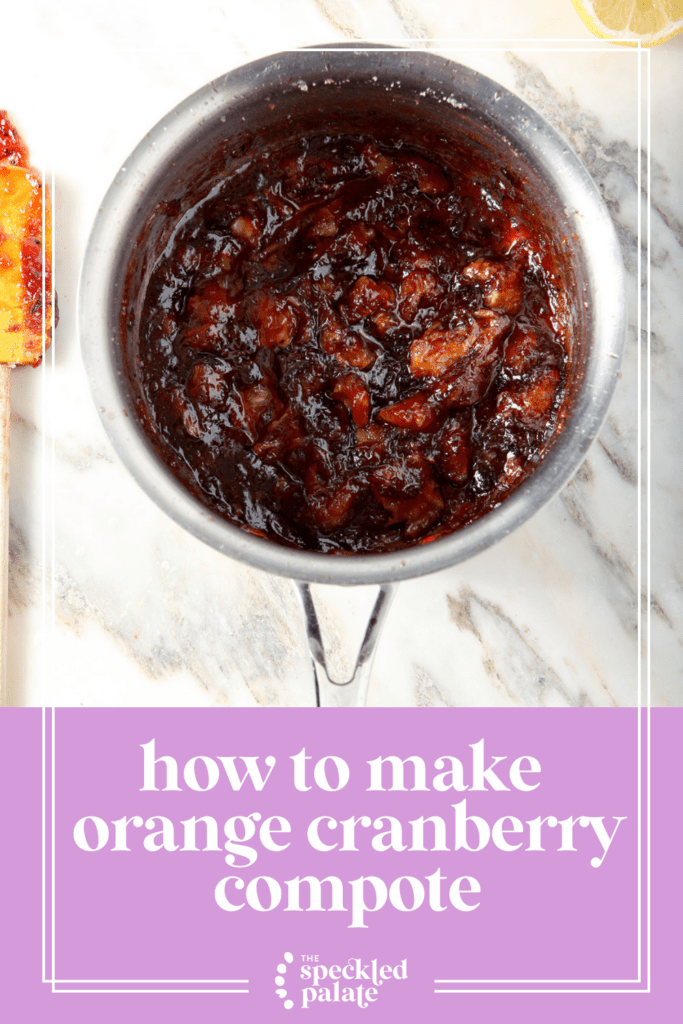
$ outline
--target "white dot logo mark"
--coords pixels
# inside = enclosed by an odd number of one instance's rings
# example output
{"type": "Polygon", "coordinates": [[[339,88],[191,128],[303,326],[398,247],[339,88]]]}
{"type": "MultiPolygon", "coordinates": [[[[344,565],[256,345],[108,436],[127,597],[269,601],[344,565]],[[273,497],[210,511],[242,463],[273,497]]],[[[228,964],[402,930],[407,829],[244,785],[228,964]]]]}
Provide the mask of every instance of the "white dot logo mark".
{"type": "MultiPolygon", "coordinates": [[[[282,987],[285,982],[285,975],[287,971],[287,964],[291,964],[294,958],[292,952],[284,952],[283,957],[284,963],[277,964],[277,973],[274,980],[276,986],[281,986],[276,988],[276,995],[281,999],[285,999],[288,991],[282,987]]],[[[291,999],[287,999],[283,1004],[286,1010],[292,1009],[294,1004],[291,999]]]]}

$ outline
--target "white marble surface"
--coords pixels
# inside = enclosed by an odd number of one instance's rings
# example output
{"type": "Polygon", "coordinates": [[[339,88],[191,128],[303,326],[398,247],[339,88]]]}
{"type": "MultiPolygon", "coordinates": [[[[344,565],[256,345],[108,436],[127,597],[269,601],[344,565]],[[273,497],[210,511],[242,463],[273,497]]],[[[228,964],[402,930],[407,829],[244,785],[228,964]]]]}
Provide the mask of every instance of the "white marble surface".
{"type": "MultiPolygon", "coordinates": [[[[253,0],[246,4],[120,2],[103,5],[37,0],[2,15],[5,40],[0,78],[0,103],[16,118],[37,163],[55,175],[56,280],[61,312],[53,366],[13,374],[10,623],[9,672],[14,701],[21,704],[255,706],[312,705],[314,696],[310,665],[292,584],[237,564],[196,541],[157,510],[114,456],[87,389],[76,331],[76,288],[80,262],[97,206],[116,171],[142,135],[182,98],[220,73],[257,56],[300,45],[358,39],[416,39],[482,71],[522,96],[567,135],[604,191],[622,241],[629,282],[630,328],[621,378],[606,425],[574,481],[532,521],[492,550],[439,574],[401,584],[378,649],[368,698],[371,705],[628,706],[638,702],[638,402],[637,275],[638,55],[618,47],[600,53],[568,1],[455,5],[448,0],[253,0]],[[575,39],[570,52],[548,52],[538,39],[575,39]],[[34,45],[28,70],[23,39],[34,45]]],[[[681,669],[681,351],[683,208],[678,104],[683,80],[683,44],[678,39],[652,52],[652,392],[652,704],[683,704],[681,669]]],[[[359,605],[369,595],[322,589],[324,624],[338,671],[358,639],[359,605]]],[[[647,370],[646,335],[641,336],[642,370],[647,370]]],[[[643,61],[642,107],[645,111],[647,60],[643,61]]]]}

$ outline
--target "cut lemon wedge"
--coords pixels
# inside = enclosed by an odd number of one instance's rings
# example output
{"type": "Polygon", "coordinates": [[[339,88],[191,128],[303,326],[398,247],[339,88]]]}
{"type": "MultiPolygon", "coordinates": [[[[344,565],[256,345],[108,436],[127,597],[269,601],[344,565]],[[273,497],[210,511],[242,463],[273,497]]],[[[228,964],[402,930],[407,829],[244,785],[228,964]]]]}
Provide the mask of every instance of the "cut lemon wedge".
{"type": "Polygon", "coordinates": [[[623,45],[638,46],[653,46],[666,41],[683,30],[683,0],[571,0],[574,6],[589,29],[600,38],[623,45]]]}

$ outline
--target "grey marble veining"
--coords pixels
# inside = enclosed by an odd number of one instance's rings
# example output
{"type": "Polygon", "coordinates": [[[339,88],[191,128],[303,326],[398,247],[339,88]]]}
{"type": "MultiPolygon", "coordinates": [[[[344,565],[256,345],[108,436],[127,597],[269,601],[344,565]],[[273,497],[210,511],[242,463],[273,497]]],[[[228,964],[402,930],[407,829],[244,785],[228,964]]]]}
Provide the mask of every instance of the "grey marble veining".
{"type": "MultiPolygon", "coordinates": [[[[601,188],[620,236],[629,282],[629,334],[618,388],[606,422],[584,465],[561,494],[515,534],[467,563],[400,585],[377,652],[369,693],[371,706],[628,706],[637,703],[638,657],[637,611],[646,583],[646,567],[638,562],[638,472],[652,474],[652,703],[682,704],[681,613],[681,347],[683,210],[680,181],[681,142],[665,127],[676,117],[683,53],[678,43],[652,56],[653,107],[651,265],[651,368],[652,460],[648,462],[645,397],[637,374],[648,367],[646,311],[639,336],[637,55],[591,50],[592,39],[561,5],[550,3],[541,11],[516,12],[501,0],[469,13],[442,0],[294,1],[289,5],[255,2],[229,18],[208,2],[197,4],[185,35],[180,9],[170,4],[162,38],[156,38],[152,6],[128,4],[84,15],[73,1],[63,5],[58,26],[49,5],[35,0],[36,30],[46,40],[45,75],[52,75],[55,110],[67,111],[71,142],[54,134],[51,153],[32,152],[53,164],[56,177],[57,284],[62,315],[52,369],[17,373],[13,411],[10,666],[15,700],[27,704],[139,705],[260,706],[311,705],[314,697],[308,652],[292,584],[234,563],[185,534],[143,495],[114,456],[90,400],[75,333],[76,279],[90,224],[112,176],[141,135],[167,110],[214,75],[253,57],[288,46],[363,38],[416,40],[470,64],[514,90],[566,135],[601,188]],[[478,48],[461,40],[485,37],[494,20],[502,37],[586,39],[587,53],[545,53],[527,44],[478,48]],[[638,449],[638,411],[641,400],[643,449],[638,449]],[[54,46],[68,48],[72,61],[59,60],[54,46]]],[[[317,587],[322,627],[334,675],[347,676],[375,588],[339,592],[317,587]]],[[[39,82],[24,95],[8,85],[3,102],[19,115],[30,145],[41,129],[39,82]]]]}

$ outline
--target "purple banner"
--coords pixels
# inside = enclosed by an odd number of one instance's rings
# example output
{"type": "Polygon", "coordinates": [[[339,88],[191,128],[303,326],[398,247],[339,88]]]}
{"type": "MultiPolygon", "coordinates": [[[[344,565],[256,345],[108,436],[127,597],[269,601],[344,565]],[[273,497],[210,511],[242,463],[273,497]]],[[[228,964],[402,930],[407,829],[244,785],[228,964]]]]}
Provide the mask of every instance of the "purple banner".
{"type": "Polygon", "coordinates": [[[356,711],[63,709],[55,714],[9,709],[0,712],[3,772],[3,908],[1,997],[20,1020],[113,1020],[124,1012],[134,1021],[161,1013],[171,1023],[193,1013],[230,1016],[246,1023],[367,1012],[379,1021],[450,1020],[466,1011],[482,1021],[517,1012],[529,1021],[605,1011],[605,998],[622,1020],[667,1019],[675,973],[666,969],[666,934],[681,881],[674,873],[676,820],[665,811],[674,794],[674,731],[680,712],[653,711],[653,967],[650,981],[648,719],[634,710],[365,709],[356,711]]]}

